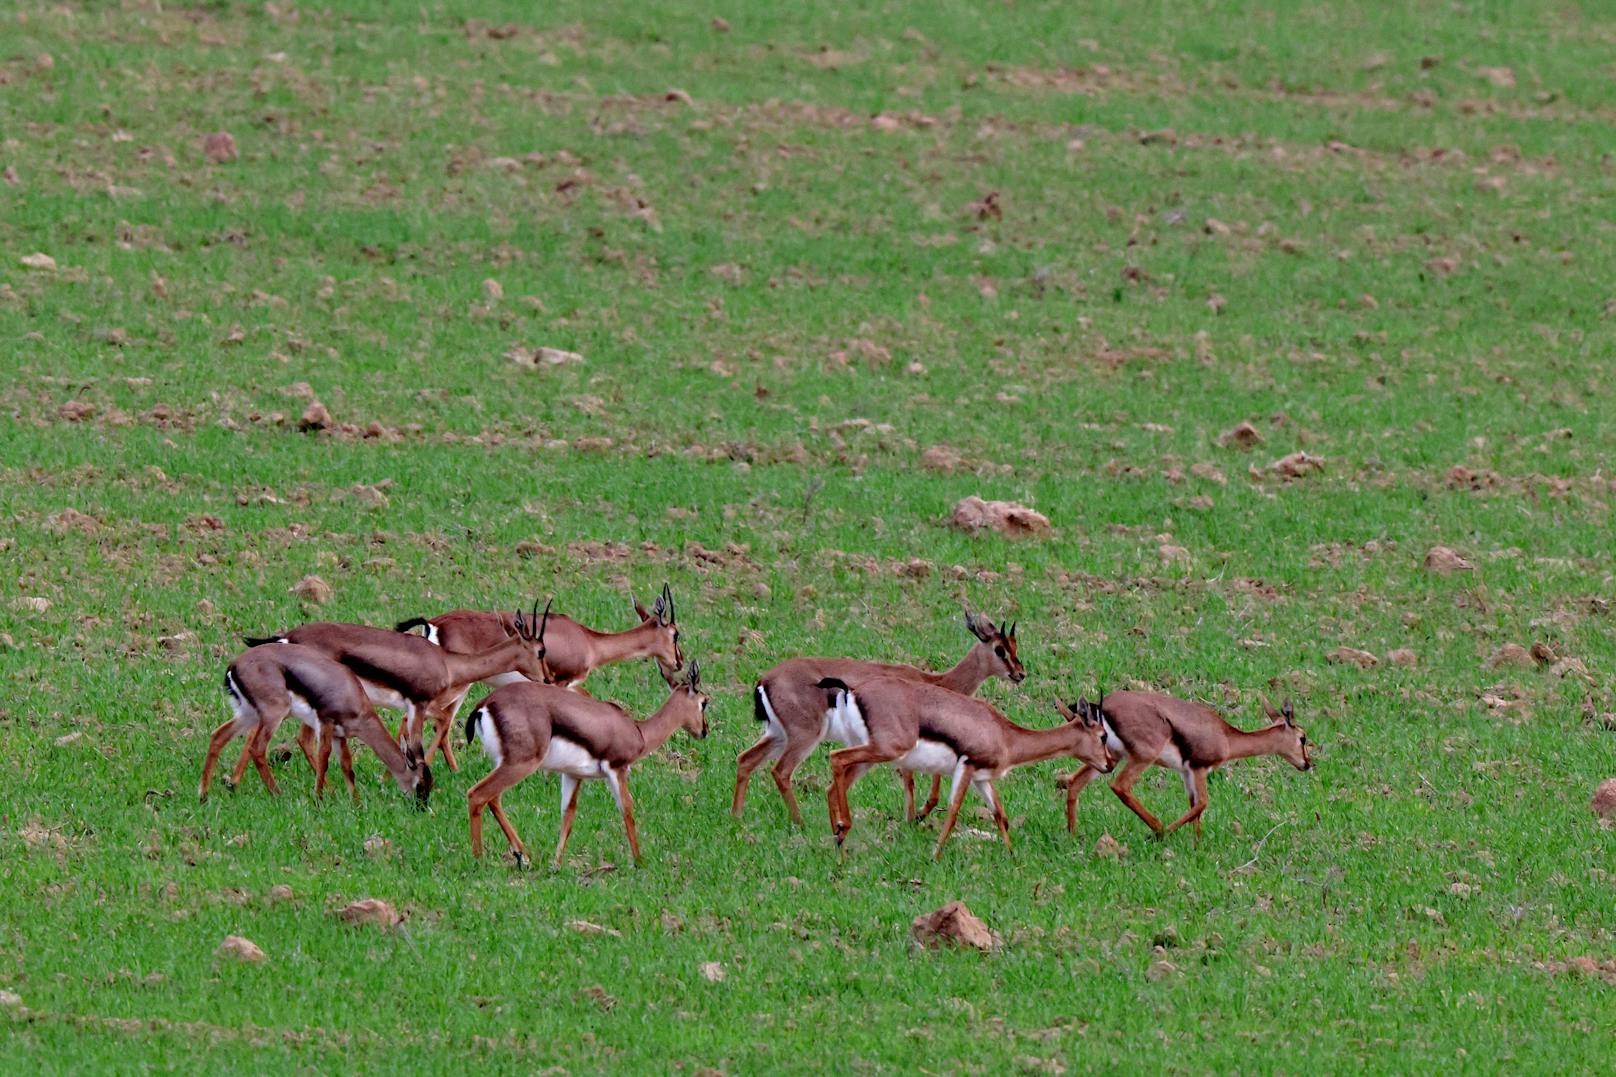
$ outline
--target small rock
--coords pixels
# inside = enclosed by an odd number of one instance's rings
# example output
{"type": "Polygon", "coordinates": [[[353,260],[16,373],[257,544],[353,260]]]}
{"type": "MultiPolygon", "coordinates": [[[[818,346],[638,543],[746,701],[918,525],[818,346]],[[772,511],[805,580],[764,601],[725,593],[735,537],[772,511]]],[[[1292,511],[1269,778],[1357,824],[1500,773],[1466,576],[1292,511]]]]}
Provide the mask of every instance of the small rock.
{"type": "Polygon", "coordinates": [[[26,268],[43,271],[54,271],[57,267],[56,260],[47,254],[37,252],[32,254],[22,256],[19,260],[20,264],[26,268]]]}
{"type": "Polygon", "coordinates": [[[1454,882],[1448,888],[1450,893],[1456,897],[1463,899],[1467,899],[1473,895],[1476,889],[1473,885],[1462,882],[1454,882]]]}
{"type": "Polygon", "coordinates": [[[1178,967],[1168,960],[1157,960],[1148,966],[1145,977],[1153,982],[1158,982],[1173,976],[1179,972],[1178,967]]]}
{"type": "Polygon", "coordinates": [[[710,982],[720,982],[724,980],[727,972],[721,962],[705,962],[700,967],[701,975],[710,982]]]}
{"type": "Polygon", "coordinates": [[[1416,652],[1407,648],[1400,648],[1387,652],[1386,659],[1391,665],[1408,668],[1412,668],[1418,665],[1418,656],[1416,652]]]}
{"type": "Polygon", "coordinates": [[[567,920],[564,926],[568,929],[580,934],[590,936],[600,936],[621,937],[622,932],[590,921],[579,919],[567,920]]]}
{"type": "Polygon", "coordinates": [[[227,132],[220,131],[207,134],[203,141],[203,152],[207,160],[216,164],[232,162],[238,159],[238,151],[235,139],[227,132]]]}
{"type": "Polygon", "coordinates": [[[1500,647],[1486,660],[1485,665],[1488,669],[1507,668],[1534,668],[1534,662],[1530,653],[1525,647],[1515,643],[1506,643],[1500,647]]]}
{"type": "Polygon", "coordinates": [[[294,899],[294,891],[288,884],[278,884],[270,888],[265,899],[270,903],[283,903],[294,899]]]}
{"type": "Polygon", "coordinates": [[[70,400],[63,403],[58,409],[58,416],[68,422],[78,422],[92,417],[96,411],[96,406],[91,402],[80,400],[70,400]]]}
{"type": "Polygon", "coordinates": [[[610,1011],[618,1004],[618,1000],[608,992],[601,985],[597,984],[581,989],[579,996],[592,1002],[603,1011],[610,1011]]]}
{"type": "Polygon", "coordinates": [[[1259,430],[1249,421],[1242,421],[1220,436],[1218,440],[1220,444],[1248,450],[1263,443],[1265,439],[1259,430]]]}
{"type": "Polygon", "coordinates": [[[1555,651],[1552,646],[1545,642],[1540,641],[1532,643],[1529,653],[1536,662],[1546,665],[1556,662],[1560,657],[1555,651]]]}
{"type": "Polygon", "coordinates": [[[969,911],[963,902],[953,901],[932,912],[918,916],[912,921],[911,932],[914,941],[924,948],[936,948],[943,945],[972,947],[987,953],[1001,946],[1001,939],[982,921],[969,911]]]}
{"type": "Polygon", "coordinates": [[[1095,855],[1104,858],[1119,859],[1127,855],[1128,849],[1108,833],[1104,833],[1097,840],[1094,847],[1095,855]]]}
{"type": "Polygon", "coordinates": [[[672,103],[679,103],[684,105],[693,107],[694,103],[690,94],[685,90],[677,89],[671,89],[664,94],[664,101],[672,103]]]}
{"type": "Polygon", "coordinates": [[[1297,479],[1324,469],[1324,460],[1305,451],[1297,451],[1281,458],[1269,465],[1269,470],[1286,478],[1297,479]]]}
{"type": "Polygon", "coordinates": [[[925,579],[930,575],[934,567],[931,562],[918,558],[914,558],[898,566],[897,572],[899,576],[914,579],[925,579]]]}
{"type": "Polygon", "coordinates": [[[1191,562],[1191,553],[1186,547],[1170,544],[1163,544],[1157,549],[1163,564],[1189,566],[1191,562]]]}
{"type": "Polygon", "coordinates": [[[1599,974],[1600,966],[1596,959],[1588,955],[1580,955],[1569,959],[1565,962],[1567,970],[1586,976],[1593,976],[1599,974]]]}
{"type": "Polygon", "coordinates": [[[1007,536],[1038,535],[1051,533],[1052,527],[1047,517],[1025,506],[1005,501],[985,501],[974,494],[959,501],[954,507],[949,520],[950,525],[973,534],[986,530],[992,530],[1007,536]]]}
{"type": "Polygon", "coordinates": [[[215,952],[216,957],[254,963],[266,960],[266,955],[260,947],[246,938],[230,934],[223,940],[215,952]]]}
{"type": "Polygon", "coordinates": [[[198,637],[195,633],[189,630],[181,630],[180,632],[170,635],[159,637],[158,642],[163,649],[170,652],[181,652],[197,641],[198,637]]]}
{"type": "Polygon", "coordinates": [[[1434,546],[1426,554],[1423,564],[1425,569],[1441,575],[1446,575],[1458,571],[1472,571],[1474,565],[1448,546],[1434,546]]]}
{"type": "Polygon", "coordinates": [[[1591,806],[1596,815],[1603,819],[1616,818],[1616,778],[1603,780],[1597,788],[1592,799],[1591,806]]]}
{"type": "Polygon", "coordinates": [[[952,473],[966,466],[963,456],[956,450],[948,446],[938,445],[927,448],[921,455],[920,462],[923,467],[943,473],[952,473]]]}
{"type": "Polygon", "coordinates": [[[18,994],[9,990],[0,989],[0,1006],[9,1007],[15,1007],[22,1005],[22,997],[18,994]]]}
{"type": "Polygon", "coordinates": [[[36,613],[45,613],[50,609],[52,604],[49,599],[37,596],[23,596],[14,600],[14,606],[19,609],[36,613]]]}
{"type": "Polygon", "coordinates": [[[299,429],[305,432],[317,432],[330,428],[332,424],[332,416],[326,407],[318,400],[314,400],[306,407],[299,421],[299,429]]]}
{"type": "Polygon", "coordinates": [[[483,280],[482,285],[482,289],[486,297],[491,301],[500,301],[503,297],[503,289],[500,283],[496,279],[488,278],[483,280]]]}
{"type": "Polygon", "coordinates": [[[396,909],[388,903],[379,899],[368,898],[357,900],[340,909],[337,914],[344,922],[355,925],[372,924],[385,930],[390,929],[400,923],[401,919],[396,909]]]}
{"type": "Polygon", "coordinates": [[[384,859],[390,857],[394,849],[393,843],[389,840],[378,835],[372,835],[363,842],[362,848],[366,855],[376,859],[384,859]]]}
{"type": "Polygon", "coordinates": [[[54,742],[57,747],[66,747],[82,739],[83,735],[82,731],[75,731],[70,733],[57,737],[54,742]]]}
{"type": "Polygon", "coordinates": [[[290,588],[289,592],[315,605],[320,605],[330,601],[334,594],[332,587],[315,574],[304,577],[290,588]]]}
{"type": "Polygon", "coordinates": [[[1379,665],[1380,660],[1373,653],[1343,646],[1337,648],[1326,655],[1326,660],[1333,664],[1351,664],[1365,670],[1371,669],[1379,665]]]}
{"type": "Polygon", "coordinates": [[[726,33],[730,31],[730,25],[728,21],[721,17],[712,17],[710,24],[712,29],[718,33],[726,33]]]}

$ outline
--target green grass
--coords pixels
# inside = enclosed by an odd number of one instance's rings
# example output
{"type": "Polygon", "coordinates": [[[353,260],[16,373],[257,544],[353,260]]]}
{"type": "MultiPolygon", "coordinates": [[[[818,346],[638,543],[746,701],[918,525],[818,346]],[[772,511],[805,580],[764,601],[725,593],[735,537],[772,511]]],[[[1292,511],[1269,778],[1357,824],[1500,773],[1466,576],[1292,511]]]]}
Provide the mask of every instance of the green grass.
{"type": "MultiPolygon", "coordinates": [[[[0,990],[0,1066],[11,1072],[110,1070],[842,1070],[1608,1070],[1616,1024],[1613,834],[1587,808],[1594,785],[1616,773],[1612,620],[1613,298],[1611,12],[1562,0],[1426,5],[1279,3],[586,4],[217,3],[20,4],[0,21],[0,287],[0,752],[0,990]],[[632,869],[609,796],[587,788],[564,868],[471,861],[463,794],[488,766],[474,750],[421,816],[362,757],[363,802],[315,803],[302,763],[284,763],[278,802],[256,785],[195,803],[205,734],[227,714],[218,681],[241,637],[316,617],[370,621],[547,596],[591,624],[627,626],[627,592],[668,582],[715,699],[709,740],[676,739],[636,774],[646,866],[632,869]],[[1052,723],[1048,697],[1137,684],[1211,701],[1249,728],[1260,692],[1292,694],[1320,765],[1246,762],[1214,776],[1205,839],[1160,842],[1096,783],[1068,837],[1051,764],[1004,782],[1018,852],[966,832],[933,864],[933,833],[900,823],[897,783],[879,772],[853,790],[856,824],[839,864],[825,823],[823,751],[798,776],[808,827],[792,829],[763,773],[742,822],[727,815],[735,755],[757,737],[747,693],[758,672],[795,653],[854,654],[943,665],[964,651],[961,604],[1020,620],[1028,682],[983,691],[1017,720],[1052,723]],[[915,951],[909,921],[958,897],[1006,938],[998,954],[915,951]],[[1052,518],[1051,538],[966,537],[943,522],[968,493],[1024,501],[1052,518]],[[344,927],[332,911],[359,896],[393,901],[408,919],[393,933],[344,927]],[[1546,644],[1587,671],[1486,667],[1505,642],[1546,644]],[[1299,448],[1325,458],[1324,472],[1293,481],[1250,473],[1299,448]],[[225,934],[251,937],[269,960],[247,967],[213,957],[225,934]],[[504,354],[544,346],[581,352],[584,362],[531,369],[504,354]],[[1475,571],[1440,577],[1421,568],[1433,544],[1459,549],[1475,571]],[[310,572],[336,589],[317,610],[287,592],[310,572]],[[348,432],[299,432],[312,395],[348,432]],[[208,163],[202,135],[230,130],[240,160],[208,163]],[[1217,439],[1247,418],[1267,441],[1246,453],[1217,439]],[[1370,671],[1326,660],[1342,644],[1382,658],[1370,671]],[[966,461],[950,473],[920,463],[939,444],[966,461]],[[1002,218],[967,208],[993,190],[1002,218]]],[[[535,852],[555,840],[555,781],[535,776],[505,800],[535,852]]],[[[649,663],[601,671],[590,689],[644,714],[664,696],[649,663]]],[[[1140,789],[1158,814],[1182,811],[1177,778],[1156,773],[1140,789]]]]}

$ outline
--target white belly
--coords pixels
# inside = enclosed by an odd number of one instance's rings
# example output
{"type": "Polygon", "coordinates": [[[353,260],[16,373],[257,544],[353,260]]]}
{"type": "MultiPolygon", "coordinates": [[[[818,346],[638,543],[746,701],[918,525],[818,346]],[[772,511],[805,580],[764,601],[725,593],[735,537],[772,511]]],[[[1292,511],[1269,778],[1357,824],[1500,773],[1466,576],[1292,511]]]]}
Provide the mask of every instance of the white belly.
{"type": "Polygon", "coordinates": [[[518,672],[507,672],[494,675],[485,679],[483,683],[494,688],[502,687],[511,684],[524,682],[528,679],[518,672]]]}
{"type": "Polygon", "coordinates": [[[854,693],[849,692],[838,694],[838,704],[825,712],[821,739],[850,746],[856,746],[868,743],[869,737],[867,726],[854,693]]]}
{"type": "Polygon", "coordinates": [[[938,741],[921,739],[903,756],[893,761],[896,768],[923,773],[942,775],[952,775],[958,765],[960,757],[952,748],[938,741]]]}
{"type": "Polygon", "coordinates": [[[392,689],[361,678],[360,683],[368,699],[373,705],[399,710],[404,710],[408,709],[408,703],[400,693],[392,689]]]}
{"type": "Polygon", "coordinates": [[[1185,763],[1178,749],[1169,741],[1161,750],[1156,760],[1157,765],[1175,770],[1181,771],[1185,770],[1185,763]]]}
{"type": "Polygon", "coordinates": [[[601,778],[605,776],[605,765],[579,744],[553,735],[540,766],[546,771],[563,773],[580,779],[601,778]]]}
{"type": "Polygon", "coordinates": [[[1127,756],[1126,750],[1108,720],[1102,719],[1105,745],[1113,757],[1121,759],[1127,756]]]}

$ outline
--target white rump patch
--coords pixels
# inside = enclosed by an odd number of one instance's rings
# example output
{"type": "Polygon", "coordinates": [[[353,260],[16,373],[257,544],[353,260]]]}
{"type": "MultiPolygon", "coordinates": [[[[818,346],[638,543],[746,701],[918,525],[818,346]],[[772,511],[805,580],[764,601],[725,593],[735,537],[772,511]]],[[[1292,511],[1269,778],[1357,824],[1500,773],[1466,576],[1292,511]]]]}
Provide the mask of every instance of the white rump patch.
{"type": "Polygon", "coordinates": [[[894,761],[896,768],[922,773],[942,775],[953,775],[960,762],[960,758],[949,746],[938,741],[921,739],[905,755],[894,761]]]}
{"type": "Polygon", "coordinates": [[[835,705],[826,711],[821,739],[850,746],[860,746],[868,743],[869,737],[867,726],[855,693],[850,691],[838,691],[835,705]]]}
{"type": "Polygon", "coordinates": [[[472,721],[484,750],[496,767],[503,764],[503,746],[496,727],[490,716],[486,707],[481,707],[473,714],[472,721]]]}
{"type": "Polygon", "coordinates": [[[240,722],[257,719],[256,711],[247,700],[234,676],[233,670],[228,670],[226,680],[227,691],[236,720],[240,722]]]}
{"type": "Polygon", "coordinates": [[[755,691],[765,716],[765,734],[770,740],[779,742],[787,739],[787,734],[774,709],[764,686],[760,683],[756,687],[755,691]]]}
{"type": "Polygon", "coordinates": [[[582,746],[564,738],[552,735],[547,751],[541,763],[542,768],[550,772],[557,772],[581,779],[602,778],[605,774],[605,764],[582,746]]]}

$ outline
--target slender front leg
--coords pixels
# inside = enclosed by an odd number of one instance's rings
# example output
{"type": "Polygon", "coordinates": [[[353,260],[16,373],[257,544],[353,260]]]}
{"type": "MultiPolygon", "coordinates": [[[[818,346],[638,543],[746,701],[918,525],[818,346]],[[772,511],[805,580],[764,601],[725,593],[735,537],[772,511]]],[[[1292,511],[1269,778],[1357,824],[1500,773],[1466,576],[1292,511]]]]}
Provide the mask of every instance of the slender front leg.
{"type": "Polygon", "coordinates": [[[934,851],[934,861],[940,860],[943,848],[956,825],[958,815],[970,782],[971,770],[964,760],[961,760],[954,773],[950,796],[948,814],[934,851]]]}
{"type": "Polygon", "coordinates": [[[538,762],[506,763],[501,765],[474,786],[468,793],[468,806],[473,857],[481,857],[483,852],[482,835],[482,813],[485,807],[491,808],[520,866],[528,860],[526,848],[503,812],[500,799],[503,792],[517,784],[538,769],[538,762]]]}
{"type": "Polygon", "coordinates": [[[738,757],[736,782],[732,799],[731,813],[738,819],[743,813],[747,791],[752,774],[760,765],[779,756],[787,747],[784,739],[766,735],[738,757]]]}
{"type": "Polygon", "coordinates": [[[1084,788],[1099,772],[1092,767],[1086,765],[1072,776],[1066,784],[1066,819],[1069,833],[1075,833],[1076,810],[1078,798],[1084,788]]]}
{"type": "Polygon", "coordinates": [[[327,775],[330,757],[335,736],[335,727],[329,723],[321,722],[319,729],[319,738],[316,771],[316,797],[321,800],[327,783],[327,775]]]}
{"type": "Polygon", "coordinates": [[[804,822],[792,787],[791,776],[804,758],[820,743],[816,740],[788,743],[772,771],[772,775],[782,798],[786,805],[792,822],[800,826],[804,822]]]}
{"type": "Polygon", "coordinates": [[[254,745],[262,739],[267,749],[268,738],[267,733],[261,723],[247,738],[240,755],[230,774],[225,780],[227,787],[231,789],[238,787],[244,776],[249,761],[255,761],[254,745]]]}
{"type": "Polygon", "coordinates": [[[941,774],[934,774],[929,795],[925,803],[920,809],[915,821],[920,822],[927,818],[938,805],[940,800],[942,778],[941,774]]]}
{"type": "Polygon", "coordinates": [[[1111,785],[1112,792],[1140,818],[1147,824],[1158,837],[1163,834],[1163,827],[1159,820],[1146,809],[1132,794],[1132,785],[1154,764],[1130,758],[1111,785]]]}
{"type": "Polygon", "coordinates": [[[918,821],[916,816],[915,809],[914,776],[912,771],[899,769],[897,773],[904,791],[905,817],[906,821],[913,822],[918,821]]]}
{"type": "Polygon", "coordinates": [[[1197,834],[1197,843],[1199,842],[1200,818],[1207,806],[1206,780],[1207,774],[1206,770],[1197,769],[1185,774],[1185,782],[1189,796],[1191,807],[1185,814],[1166,827],[1164,834],[1169,834],[1187,823],[1195,823],[1197,834]]]}
{"type": "Polygon", "coordinates": [[[572,775],[561,773],[561,792],[562,814],[559,839],[553,864],[558,867],[563,863],[563,856],[572,828],[581,781],[572,775]]]}
{"type": "Polygon", "coordinates": [[[1013,855],[1013,848],[1008,830],[1008,820],[995,784],[990,778],[979,777],[972,783],[993,812],[995,822],[1008,851],[1013,855]]]}
{"type": "Polygon", "coordinates": [[[347,737],[343,737],[338,741],[340,765],[346,785],[352,799],[357,803],[359,798],[357,793],[351,748],[347,737]]]}
{"type": "Polygon", "coordinates": [[[248,749],[251,753],[253,762],[266,788],[271,795],[279,796],[280,792],[278,785],[270,769],[267,758],[267,750],[273,730],[262,724],[248,739],[248,749]]]}
{"type": "Polygon", "coordinates": [[[628,767],[618,771],[606,770],[606,778],[622,816],[633,860],[638,865],[642,863],[634,816],[632,799],[628,785],[628,767]]]}

